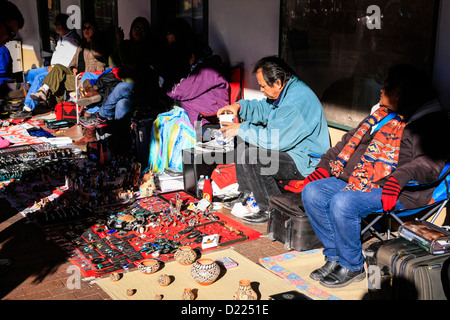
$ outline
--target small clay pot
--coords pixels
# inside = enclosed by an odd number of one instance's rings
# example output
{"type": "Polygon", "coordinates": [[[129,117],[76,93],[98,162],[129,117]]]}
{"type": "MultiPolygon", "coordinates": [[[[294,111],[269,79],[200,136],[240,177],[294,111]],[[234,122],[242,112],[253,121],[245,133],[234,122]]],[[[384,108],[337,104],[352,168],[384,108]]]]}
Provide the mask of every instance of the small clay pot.
{"type": "Polygon", "coordinates": [[[159,261],[155,259],[146,259],[148,260],[141,261],[138,265],[139,270],[143,273],[146,274],[152,274],[159,270],[160,266],[159,261]]]}
{"type": "Polygon", "coordinates": [[[197,253],[191,247],[187,246],[183,246],[179,248],[178,249],[174,254],[174,258],[179,264],[184,265],[190,265],[195,262],[195,261],[197,257],[197,253]]]}
{"type": "Polygon", "coordinates": [[[137,289],[127,289],[126,294],[129,296],[133,296],[135,294],[136,290],[137,289]]]}
{"type": "Polygon", "coordinates": [[[181,298],[183,299],[181,300],[194,300],[195,298],[195,297],[191,289],[189,288],[185,288],[181,298]]]}
{"type": "Polygon", "coordinates": [[[161,275],[157,278],[157,280],[158,284],[163,287],[164,287],[168,286],[171,282],[171,280],[170,276],[169,276],[165,274],[161,275]]]}
{"type": "Polygon", "coordinates": [[[109,277],[112,282],[116,282],[120,280],[122,276],[121,275],[120,273],[115,272],[111,274],[110,275],[109,277]]]}
{"type": "Polygon", "coordinates": [[[251,282],[248,280],[244,279],[239,281],[238,289],[233,296],[233,300],[257,300],[257,295],[255,291],[251,288],[251,282]]]}

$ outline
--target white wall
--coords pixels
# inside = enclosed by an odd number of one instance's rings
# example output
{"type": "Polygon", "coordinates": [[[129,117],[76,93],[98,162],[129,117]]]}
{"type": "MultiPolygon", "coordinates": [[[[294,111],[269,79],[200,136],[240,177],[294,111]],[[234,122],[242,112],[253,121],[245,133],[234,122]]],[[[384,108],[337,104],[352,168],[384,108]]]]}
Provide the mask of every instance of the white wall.
{"type": "Polygon", "coordinates": [[[439,94],[439,98],[442,104],[445,108],[450,109],[450,0],[441,0],[438,34],[434,78],[436,87],[437,87],[439,94]]]}
{"type": "Polygon", "coordinates": [[[254,75],[252,73],[253,66],[260,58],[270,55],[278,55],[279,31],[280,1],[268,0],[209,0],[209,40],[211,48],[226,61],[230,62],[231,65],[242,63],[245,69],[244,79],[245,83],[245,89],[244,94],[246,99],[250,99],[255,96],[260,98],[259,88],[254,75]]]}
{"type": "Polygon", "coordinates": [[[19,9],[24,17],[25,22],[24,26],[20,31],[20,37],[22,41],[22,46],[24,57],[24,59],[28,59],[30,61],[29,65],[23,65],[26,72],[32,64],[37,66],[35,67],[39,67],[42,65],[39,65],[41,57],[40,53],[41,51],[41,45],[39,29],[39,24],[37,6],[36,1],[32,0],[15,0],[11,2],[16,4],[19,9]]]}

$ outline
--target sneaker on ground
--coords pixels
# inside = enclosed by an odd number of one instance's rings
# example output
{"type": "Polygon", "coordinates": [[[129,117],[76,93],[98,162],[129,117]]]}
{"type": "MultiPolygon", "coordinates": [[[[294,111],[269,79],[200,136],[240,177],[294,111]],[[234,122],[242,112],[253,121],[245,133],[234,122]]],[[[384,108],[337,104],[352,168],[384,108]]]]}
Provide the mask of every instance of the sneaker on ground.
{"type": "Polygon", "coordinates": [[[13,119],[23,119],[28,118],[33,116],[33,112],[31,110],[29,111],[24,108],[22,110],[12,114],[10,117],[13,119]]]}
{"type": "Polygon", "coordinates": [[[243,204],[239,202],[234,205],[232,211],[231,209],[231,214],[239,218],[244,218],[242,217],[250,216],[259,211],[259,208],[257,207],[250,207],[246,205],[241,205],[243,204]]]}
{"type": "Polygon", "coordinates": [[[88,128],[90,127],[94,127],[101,128],[107,126],[107,120],[96,113],[88,117],[84,117],[80,119],[80,123],[84,126],[88,128]]]}
{"type": "Polygon", "coordinates": [[[35,101],[47,101],[47,92],[43,89],[41,88],[35,93],[30,94],[30,98],[35,101]]]}

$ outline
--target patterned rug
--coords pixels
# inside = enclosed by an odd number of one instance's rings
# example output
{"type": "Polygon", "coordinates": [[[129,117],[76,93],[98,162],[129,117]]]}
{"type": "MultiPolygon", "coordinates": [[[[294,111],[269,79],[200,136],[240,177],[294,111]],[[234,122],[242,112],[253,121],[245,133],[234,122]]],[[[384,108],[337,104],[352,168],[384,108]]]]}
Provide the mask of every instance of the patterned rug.
{"type": "Polygon", "coordinates": [[[309,274],[314,270],[320,267],[325,263],[321,249],[302,252],[294,251],[281,255],[259,259],[260,264],[273,273],[286,280],[299,291],[314,300],[360,300],[364,299],[368,292],[367,285],[367,281],[360,282],[351,284],[347,287],[336,289],[327,288],[321,285],[316,281],[309,278],[309,274]]]}

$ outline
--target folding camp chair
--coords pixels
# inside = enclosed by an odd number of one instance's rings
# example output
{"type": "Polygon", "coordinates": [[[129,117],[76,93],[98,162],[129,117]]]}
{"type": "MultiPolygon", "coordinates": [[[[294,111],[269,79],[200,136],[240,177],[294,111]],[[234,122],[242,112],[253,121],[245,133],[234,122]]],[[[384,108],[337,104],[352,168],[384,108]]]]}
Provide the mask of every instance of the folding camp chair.
{"type": "MultiPolygon", "coordinates": [[[[76,106],[77,122],[75,123],[80,124],[80,115],[82,112],[83,108],[80,108],[79,104],[78,106],[78,101],[81,97],[81,93],[80,89],[81,89],[83,85],[81,82],[81,80],[83,76],[85,73],[84,72],[77,74],[75,78],[75,88],[76,88],[75,92],[75,96],[74,98],[76,106]]],[[[95,72],[90,72],[99,75],[103,73],[103,71],[93,71],[95,72]]]]}
{"type": "Polygon", "coordinates": [[[388,218],[387,235],[387,239],[391,239],[391,226],[392,218],[396,220],[399,224],[403,224],[403,222],[400,218],[418,214],[423,212],[425,213],[422,217],[418,218],[419,221],[423,221],[431,218],[430,222],[434,223],[442,211],[446,206],[450,199],[450,160],[448,159],[440,176],[437,180],[426,184],[421,184],[417,182],[411,182],[404,188],[413,191],[418,191],[436,187],[431,200],[429,204],[423,207],[411,209],[406,209],[389,212],[378,211],[373,214],[377,216],[368,224],[363,218],[363,222],[368,225],[360,232],[362,237],[367,231],[371,232],[381,240],[386,240],[386,238],[379,233],[374,227],[377,222],[384,217],[388,218]]]}

